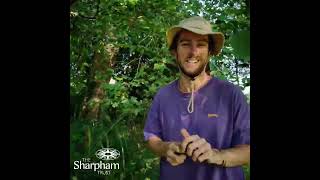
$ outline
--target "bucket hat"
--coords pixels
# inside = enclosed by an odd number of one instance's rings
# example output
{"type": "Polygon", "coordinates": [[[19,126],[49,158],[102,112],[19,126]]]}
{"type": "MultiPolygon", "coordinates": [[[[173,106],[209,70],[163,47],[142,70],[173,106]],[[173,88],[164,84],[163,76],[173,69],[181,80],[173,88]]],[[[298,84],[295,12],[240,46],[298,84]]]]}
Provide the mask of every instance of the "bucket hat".
{"type": "Polygon", "coordinates": [[[169,47],[172,45],[173,37],[174,39],[175,35],[183,29],[190,31],[197,34],[204,35],[208,35],[212,36],[214,43],[214,48],[212,53],[210,54],[215,56],[219,55],[224,44],[224,40],[225,40],[223,33],[219,32],[216,32],[212,31],[212,25],[208,21],[203,18],[199,16],[194,16],[180,21],[178,25],[175,25],[169,28],[166,33],[167,42],[169,47]]]}

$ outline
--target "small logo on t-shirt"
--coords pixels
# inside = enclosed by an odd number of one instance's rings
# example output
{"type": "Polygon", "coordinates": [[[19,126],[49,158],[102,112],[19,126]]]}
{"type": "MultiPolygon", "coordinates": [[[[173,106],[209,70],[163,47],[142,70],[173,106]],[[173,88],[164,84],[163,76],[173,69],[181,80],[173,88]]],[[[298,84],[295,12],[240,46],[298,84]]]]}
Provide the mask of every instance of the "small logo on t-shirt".
{"type": "Polygon", "coordinates": [[[208,118],[216,117],[220,116],[217,114],[208,114],[208,118]]]}

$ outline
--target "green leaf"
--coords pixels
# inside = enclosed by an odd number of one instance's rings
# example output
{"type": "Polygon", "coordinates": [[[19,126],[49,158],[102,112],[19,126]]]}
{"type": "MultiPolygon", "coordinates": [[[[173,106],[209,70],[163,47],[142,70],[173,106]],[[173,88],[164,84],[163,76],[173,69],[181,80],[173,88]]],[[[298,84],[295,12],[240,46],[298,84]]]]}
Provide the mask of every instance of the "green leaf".
{"type": "Polygon", "coordinates": [[[118,104],[117,102],[113,102],[112,105],[113,108],[115,108],[119,105],[118,104]]]}
{"type": "Polygon", "coordinates": [[[245,61],[249,61],[250,59],[250,31],[244,30],[246,31],[241,31],[236,33],[231,36],[231,40],[230,40],[232,48],[234,49],[234,53],[239,57],[245,59],[245,61]]]}

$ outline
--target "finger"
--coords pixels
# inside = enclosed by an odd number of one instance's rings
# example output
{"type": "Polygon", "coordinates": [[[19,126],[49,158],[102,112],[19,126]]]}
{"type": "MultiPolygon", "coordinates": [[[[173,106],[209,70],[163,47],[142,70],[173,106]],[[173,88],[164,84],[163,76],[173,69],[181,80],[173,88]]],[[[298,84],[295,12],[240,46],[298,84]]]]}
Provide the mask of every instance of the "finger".
{"type": "Polygon", "coordinates": [[[198,144],[201,142],[197,142],[200,140],[200,137],[196,135],[198,137],[195,137],[192,139],[191,140],[192,143],[188,144],[186,147],[186,154],[190,156],[192,156],[193,151],[197,149],[198,148],[199,148],[198,144]]]}
{"type": "Polygon", "coordinates": [[[173,161],[169,162],[172,166],[176,166],[181,164],[185,161],[179,162],[171,162],[173,161]]]}
{"type": "Polygon", "coordinates": [[[168,157],[174,161],[176,161],[178,156],[174,154],[174,152],[170,150],[167,152],[167,157],[168,157]]]}
{"type": "Polygon", "coordinates": [[[177,156],[184,155],[186,154],[184,153],[178,152],[174,152],[177,156]]]}
{"type": "Polygon", "coordinates": [[[168,151],[167,156],[168,157],[172,159],[174,161],[172,162],[177,162],[181,163],[186,159],[186,155],[184,154],[177,155],[179,154],[177,154],[173,151],[168,151]]]}
{"type": "MultiPolygon", "coordinates": [[[[183,130],[182,128],[180,132],[184,138],[185,139],[189,137],[190,137],[190,136],[189,132],[185,129],[183,127],[183,130]]],[[[180,148],[181,146],[181,151],[185,153],[186,151],[186,147],[190,142],[182,144],[181,145],[180,148]]]]}
{"type": "Polygon", "coordinates": [[[194,151],[191,151],[192,156],[194,152],[197,148],[203,147],[202,146],[208,142],[203,138],[200,138],[202,139],[199,139],[195,141],[191,144],[188,146],[187,145],[188,150],[191,149],[194,151]]]}
{"type": "Polygon", "coordinates": [[[185,161],[186,157],[186,155],[182,155],[176,156],[175,155],[173,156],[170,152],[168,156],[167,155],[167,160],[169,161],[171,165],[175,166],[181,164],[185,161]]]}
{"type": "MultiPolygon", "coordinates": [[[[190,145],[191,146],[187,146],[187,151],[189,151],[190,156],[191,156],[193,157],[195,152],[199,151],[199,149],[200,149],[202,145],[206,143],[206,141],[204,140],[198,139],[200,140],[198,140],[190,145]]],[[[192,159],[195,161],[196,161],[196,159],[192,159]]],[[[188,152],[187,153],[188,155],[188,152]]]]}
{"type": "Polygon", "coordinates": [[[177,157],[177,161],[179,164],[183,163],[187,156],[185,155],[180,155],[177,157]]]}
{"type": "Polygon", "coordinates": [[[173,151],[174,151],[175,154],[180,155],[180,154],[184,154],[184,151],[182,150],[181,143],[174,143],[170,144],[169,148],[173,151]]]}
{"type": "Polygon", "coordinates": [[[209,143],[204,143],[206,144],[202,144],[199,149],[198,149],[193,152],[192,157],[193,161],[196,161],[198,158],[200,156],[208,151],[212,150],[210,149],[210,145],[207,144],[209,143]]]}
{"type": "Polygon", "coordinates": [[[201,138],[197,135],[193,135],[191,136],[190,136],[184,139],[182,143],[181,144],[182,150],[187,151],[187,149],[186,149],[190,144],[189,143],[193,144],[191,143],[201,138]]]}
{"type": "Polygon", "coordinates": [[[174,163],[173,160],[173,159],[168,156],[167,155],[166,159],[168,162],[173,163],[174,163]]]}
{"type": "Polygon", "coordinates": [[[209,159],[210,155],[210,151],[206,151],[206,152],[201,154],[198,158],[198,160],[200,163],[204,162],[204,161],[209,159]]]}
{"type": "Polygon", "coordinates": [[[191,154],[193,161],[194,161],[198,160],[197,159],[200,155],[201,154],[205,152],[210,150],[206,144],[208,143],[203,143],[205,144],[200,144],[197,148],[196,147],[194,151],[193,149],[192,156],[191,154]]]}
{"type": "Polygon", "coordinates": [[[172,151],[176,152],[180,152],[180,150],[179,146],[175,143],[171,143],[169,147],[172,151]]]}
{"type": "Polygon", "coordinates": [[[184,138],[186,138],[190,136],[190,135],[187,130],[183,128],[182,130],[181,128],[181,133],[184,138]]]}
{"type": "Polygon", "coordinates": [[[173,166],[179,165],[177,164],[179,163],[175,163],[171,158],[167,157],[167,161],[173,166]]]}

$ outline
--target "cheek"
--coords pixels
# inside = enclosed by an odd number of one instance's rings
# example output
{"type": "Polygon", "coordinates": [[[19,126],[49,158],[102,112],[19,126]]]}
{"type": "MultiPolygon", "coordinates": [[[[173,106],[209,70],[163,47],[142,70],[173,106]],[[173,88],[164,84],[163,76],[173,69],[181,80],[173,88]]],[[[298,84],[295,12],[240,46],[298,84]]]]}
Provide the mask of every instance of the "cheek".
{"type": "Polygon", "coordinates": [[[204,59],[208,59],[209,55],[210,54],[206,51],[205,51],[201,53],[201,57],[204,59]]]}
{"type": "Polygon", "coordinates": [[[179,51],[177,51],[176,58],[176,59],[180,60],[184,60],[188,55],[189,54],[185,51],[181,50],[179,51]]]}
{"type": "Polygon", "coordinates": [[[189,49],[190,48],[178,46],[177,48],[177,52],[180,56],[187,55],[192,51],[189,49]]]}

